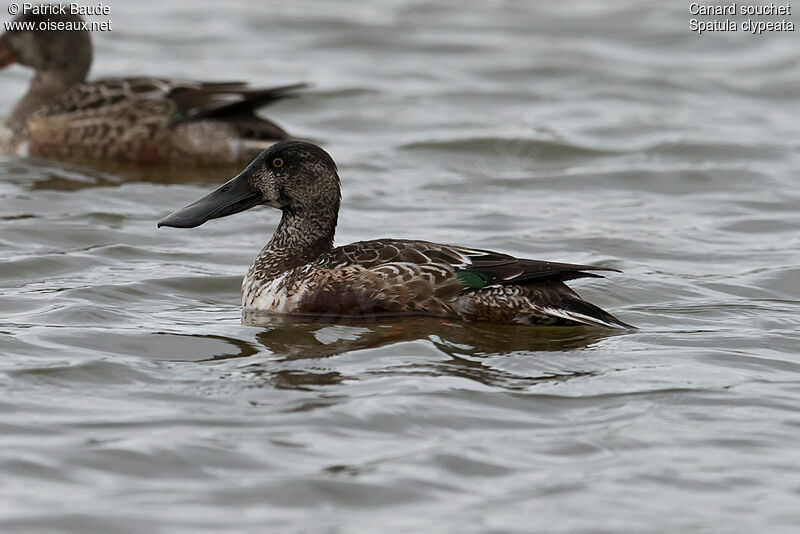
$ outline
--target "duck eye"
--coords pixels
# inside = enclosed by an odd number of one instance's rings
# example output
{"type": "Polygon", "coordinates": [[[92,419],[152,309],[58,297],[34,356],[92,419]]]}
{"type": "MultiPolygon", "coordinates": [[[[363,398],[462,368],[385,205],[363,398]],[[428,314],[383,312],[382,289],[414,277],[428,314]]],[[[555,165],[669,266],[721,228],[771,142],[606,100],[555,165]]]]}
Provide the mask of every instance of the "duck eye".
{"type": "Polygon", "coordinates": [[[272,160],[272,163],[273,167],[278,168],[282,167],[284,164],[284,163],[283,159],[279,158],[276,158],[272,160]]]}

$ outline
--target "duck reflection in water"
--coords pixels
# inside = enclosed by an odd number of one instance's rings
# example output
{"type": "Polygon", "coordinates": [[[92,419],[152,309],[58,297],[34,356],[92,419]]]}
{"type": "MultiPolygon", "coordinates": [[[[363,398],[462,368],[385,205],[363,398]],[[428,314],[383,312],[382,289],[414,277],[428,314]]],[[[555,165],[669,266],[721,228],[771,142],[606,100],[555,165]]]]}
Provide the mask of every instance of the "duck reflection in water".
{"type": "MultiPolygon", "coordinates": [[[[413,359],[397,357],[398,365],[367,371],[371,375],[378,373],[457,377],[475,381],[488,386],[522,390],[538,383],[559,381],[594,373],[589,370],[562,370],[551,359],[532,366],[536,374],[526,375],[497,368],[491,361],[492,357],[520,355],[535,358],[538,352],[569,352],[589,348],[615,332],[581,327],[566,328],[558,327],[532,329],[524,326],[480,323],[470,324],[423,317],[386,318],[374,320],[285,316],[245,309],[242,323],[263,328],[255,337],[257,344],[270,353],[271,357],[264,359],[250,351],[232,357],[253,357],[254,363],[238,371],[257,375],[265,386],[294,389],[301,389],[338,384],[358,377],[345,375],[335,363],[323,364],[322,360],[357,351],[387,349],[395,346],[403,352],[403,344],[421,342],[427,345],[427,350],[418,346],[405,348],[413,359]],[[313,367],[303,360],[314,360],[313,367]]],[[[227,359],[233,356],[221,356],[213,359],[227,359]]]]}

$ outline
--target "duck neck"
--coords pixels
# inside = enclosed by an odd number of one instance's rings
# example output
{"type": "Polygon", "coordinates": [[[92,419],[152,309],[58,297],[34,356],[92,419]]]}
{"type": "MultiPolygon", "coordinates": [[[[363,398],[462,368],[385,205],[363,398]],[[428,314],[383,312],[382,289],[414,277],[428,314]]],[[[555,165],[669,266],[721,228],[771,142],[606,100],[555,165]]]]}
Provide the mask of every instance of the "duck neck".
{"type": "Polygon", "coordinates": [[[23,132],[32,114],[60,94],[77,84],[85,81],[87,71],[75,69],[37,71],[34,76],[25,95],[14,107],[5,122],[6,126],[15,133],[23,132]]]}
{"type": "Polygon", "coordinates": [[[248,273],[247,277],[267,281],[273,279],[287,271],[310,263],[333,248],[334,237],[338,216],[339,204],[304,214],[285,208],[280,222],[269,243],[264,247],[248,273]]]}

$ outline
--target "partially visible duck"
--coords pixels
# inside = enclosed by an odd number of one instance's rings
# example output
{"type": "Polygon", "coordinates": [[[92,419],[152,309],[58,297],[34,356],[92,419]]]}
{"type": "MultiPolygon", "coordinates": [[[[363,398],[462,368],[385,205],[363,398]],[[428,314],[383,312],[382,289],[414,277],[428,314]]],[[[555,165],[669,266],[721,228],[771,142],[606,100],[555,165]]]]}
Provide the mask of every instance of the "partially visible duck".
{"type": "MultiPolygon", "coordinates": [[[[0,36],[0,68],[17,62],[36,71],[27,92],[6,118],[0,146],[3,152],[62,160],[128,162],[144,164],[206,165],[247,163],[273,142],[290,137],[280,126],[255,114],[256,109],[292,94],[304,84],[258,89],[241,82],[195,82],[151,77],[115,78],[86,82],[92,59],[92,46],[89,31],[62,31],[22,30],[19,25],[0,36]]],[[[28,24],[35,28],[45,20],[74,27],[84,20],[78,15],[41,15],[23,14],[14,19],[13,23],[28,24]]]]}
{"type": "Polygon", "coordinates": [[[167,216],[157,225],[185,228],[198,226],[211,219],[230,215],[263,204],[282,210],[282,218],[273,236],[249,268],[242,285],[242,304],[244,308],[284,313],[336,316],[424,315],[474,321],[536,325],[583,325],[628,329],[626,324],[600,308],[583,300],[563,282],[574,278],[599,276],[588,271],[615,270],[601,267],[522,259],[496,252],[413,240],[385,239],[358,242],[334,248],[333,243],[341,196],[337,167],[329,154],[314,144],[297,141],[284,141],[271,146],[256,158],[238,175],[205,197],[167,216]]]}

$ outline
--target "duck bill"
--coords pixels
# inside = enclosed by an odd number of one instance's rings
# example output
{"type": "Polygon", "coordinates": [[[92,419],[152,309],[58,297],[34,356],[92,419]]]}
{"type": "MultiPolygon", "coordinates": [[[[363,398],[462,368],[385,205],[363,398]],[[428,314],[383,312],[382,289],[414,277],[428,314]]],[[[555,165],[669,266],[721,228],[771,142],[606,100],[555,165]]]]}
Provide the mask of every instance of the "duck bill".
{"type": "Polygon", "coordinates": [[[262,203],[262,195],[250,186],[245,171],[227,182],[211,193],[197,201],[169,215],[158,222],[157,227],[166,226],[180,228],[191,228],[196,227],[212,219],[223,217],[244,211],[262,203]]]}
{"type": "Polygon", "coordinates": [[[3,34],[0,38],[0,69],[1,69],[18,61],[18,54],[12,47],[7,34],[3,34]]]}

